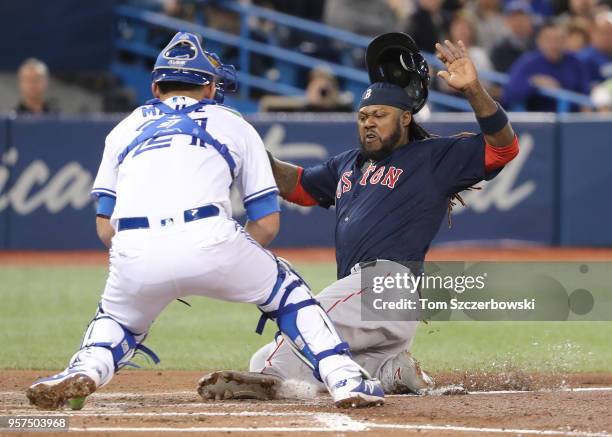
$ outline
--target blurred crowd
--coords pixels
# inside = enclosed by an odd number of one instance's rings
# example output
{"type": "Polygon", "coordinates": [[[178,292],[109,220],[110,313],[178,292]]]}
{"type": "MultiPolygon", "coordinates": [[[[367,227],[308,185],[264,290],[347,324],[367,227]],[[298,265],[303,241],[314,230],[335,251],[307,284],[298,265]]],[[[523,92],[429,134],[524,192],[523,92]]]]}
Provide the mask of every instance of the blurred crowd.
{"type": "MultiPolygon", "coordinates": [[[[612,111],[612,8],[608,0],[243,0],[240,2],[269,8],[280,12],[323,23],[369,37],[390,31],[403,31],[411,35],[422,51],[433,53],[435,43],[445,39],[462,40],[466,45],[479,71],[495,71],[507,74],[507,83],[503,84],[484,75],[484,81],[491,94],[502,102],[508,110],[554,111],[559,109],[557,100],[540,92],[546,89],[562,89],[589,95],[599,111],[612,111]]],[[[343,65],[364,68],[363,50],[307,32],[297,30],[252,16],[248,23],[251,38],[343,65]]],[[[313,70],[298,74],[293,80],[307,91],[301,99],[259,95],[251,96],[261,100],[262,110],[352,111],[353,96],[343,88],[343,82],[326,69],[314,66],[313,70]]],[[[156,10],[172,17],[201,23],[231,34],[240,34],[240,15],[223,7],[224,0],[123,0],[129,3],[156,10]]],[[[44,63],[36,59],[27,59],[17,73],[21,100],[14,106],[17,112],[47,113],[55,110],[46,98],[49,73],[44,63]]],[[[274,80],[285,73],[272,58],[251,53],[250,58],[250,74],[274,80]]],[[[168,41],[168,29],[161,28],[152,32],[152,42],[161,48],[168,41]]],[[[238,64],[238,49],[220,49],[223,62],[238,64]]],[[[450,93],[436,77],[432,66],[432,89],[450,93]]],[[[573,103],[568,109],[572,111],[590,110],[573,103]]]]}
{"type": "MultiPolygon", "coordinates": [[[[445,39],[464,40],[479,71],[497,71],[508,75],[508,83],[501,85],[485,81],[490,93],[511,110],[554,111],[558,109],[557,100],[541,94],[537,89],[563,89],[591,96],[598,109],[607,112],[612,105],[612,17],[611,0],[300,0],[243,0],[242,3],[252,4],[323,23],[369,37],[390,31],[403,31],[411,35],[421,50],[431,53],[435,52],[435,43],[445,39]]],[[[253,18],[249,23],[251,33],[258,39],[340,64],[363,68],[363,52],[326,38],[319,38],[308,32],[295,31],[262,19],[253,18]]],[[[238,16],[220,7],[220,1],[155,0],[167,15],[195,21],[201,12],[208,26],[238,35],[240,28],[238,16]]],[[[334,78],[321,80],[322,75],[315,72],[302,78],[307,89],[305,104],[315,111],[318,99],[322,110],[347,108],[346,99],[334,78]],[[326,93],[327,88],[338,98],[338,104],[334,105],[326,93]],[[317,95],[311,82],[326,83],[317,95]]],[[[278,74],[271,61],[255,55],[251,67],[254,74],[271,77],[278,74]]],[[[450,92],[435,76],[432,70],[433,88],[445,92],[450,92]]],[[[568,110],[579,111],[589,109],[573,103],[568,110]]],[[[234,54],[223,53],[224,59],[234,54]]],[[[280,107],[287,106],[281,98],[280,107]]]]}
{"type": "Polygon", "coordinates": [[[22,63],[17,73],[19,99],[13,111],[18,114],[50,114],[56,112],[49,100],[47,98],[47,92],[49,81],[49,72],[45,63],[35,58],[29,58],[22,63]]]}

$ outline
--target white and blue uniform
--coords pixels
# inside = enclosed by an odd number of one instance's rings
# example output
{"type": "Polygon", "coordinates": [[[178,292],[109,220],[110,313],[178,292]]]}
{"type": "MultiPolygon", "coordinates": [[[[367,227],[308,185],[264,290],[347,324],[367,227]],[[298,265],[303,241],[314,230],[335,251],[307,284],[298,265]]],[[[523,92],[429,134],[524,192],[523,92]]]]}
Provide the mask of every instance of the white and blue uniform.
{"type": "MultiPolygon", "coordinates": [[[[140,107],[113,129],[107,137],[104,155],[92,191],[95,196],[106,195],[117,200],[110,223],[117,229],[117,218],[147,216],[162,219],[180,216],[185,209],[211,204],[218,206],[225,217],[232,217],[231,205],[228,188],[236,183],[243,196],[249,219],[256,220],[273,212],[279,211],[276,195],[278,191],[272,174],[261,138],[251,125],[234,112],[220,105],[208,104],[187,115],[227,149],[236,166],[232,171],[236,178],[234,183],[229,167],[222,154],[210,145],[203,144],[201,140],[188,135],[161,136],[137,145],[119,164],[119,158],[129,144],[149,126],[163,115],[156,107],[149,105],[140,107]]],[[[172,97],[164,102],[171,107],[179,109],[196,104],[196,100],[186,97],[172,97]]],[[[164,128],[173,129],[173,120],[169,120],[164,128]]]]}
{"type": "MultiPolygon", "coordinates": [[[[109,312],[127,328],[136,333],[146,332],[157,314],[173,299],[190,294],[199,294],[226,300],[259,303],[267,298],[276,279],[274,258],[245,235],[241,227],[233,221],[229,194],[233,179],[228,164],[220,152],[195,137],[182,134],[158,137],[141,143],[131,150],[119,165],[120,157],[132,140],[142,133],[143,128],[163,115],[156,107],[149,105],[137,109],[110,132],[107,138],[104,154],[92,193],[98,196],[117,200],[110,221],[117,232],[112,242],[110,275],[101,301],[102,311],[109,312]],[[185,216],[191,217],[191,210],[209,206],[217,207],[218,215],[185,223],[185,216]],[[122,223],[145,217],[149,228],[121,230],[122,223]],[[213,272],[235,268],[239,257],[241,261],[249,257],[250,262],[241,264],[242,275],[222,275],[213,272]],[[147,301],[140,302],[144,293],[147,301]],[[259,274],[268,270],[267,276],[259,274]]],[[[253,127],[239,116],[219,105],[207,104],[187,115],[205,128],[213,138],[225,145],[235,165],[233,171],[250,219],[257,220],[279,210],[276,186],[262,141],[253,127]]],[[[172,108],[178,109],[197,104],[196,100],[186,97],[174,97],[163,102],[172,108]]],[[[172,128],[172,119],[166,126],[172,128]]]]}

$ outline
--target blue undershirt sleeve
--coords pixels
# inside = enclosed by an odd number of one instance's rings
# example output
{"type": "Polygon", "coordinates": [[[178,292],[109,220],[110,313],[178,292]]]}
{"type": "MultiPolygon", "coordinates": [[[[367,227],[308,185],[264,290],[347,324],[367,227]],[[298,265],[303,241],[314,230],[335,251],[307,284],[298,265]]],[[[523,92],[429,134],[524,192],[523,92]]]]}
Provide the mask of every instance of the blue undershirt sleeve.
{"type": "Polygon", "coordinates": [[[273,213],[281,211],[280,209],[277,192],[272,192],[251,200],[245,203],[246,212],[249,220],[255,221],[273,213]]]}
{"type": "Polygon", "coordinates": [[[98,195],[98,201],[96,213],[98,215],[109,217],[111,217],[116,203],[116,198],[106,195],[98,195]]]}

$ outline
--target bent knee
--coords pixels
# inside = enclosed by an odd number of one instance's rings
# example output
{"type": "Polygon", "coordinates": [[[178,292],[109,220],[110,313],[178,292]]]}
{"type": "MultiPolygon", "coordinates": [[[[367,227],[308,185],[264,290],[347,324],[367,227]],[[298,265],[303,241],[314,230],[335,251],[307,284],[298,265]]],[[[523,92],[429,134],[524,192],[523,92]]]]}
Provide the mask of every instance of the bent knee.
{"type": "Polygon", "coordinates": [[[270,342],[262,347],[254,353],[250,360],[249,365],[249,372],[261,372],[266,365],[266,361],[270,356],[273,352],[276,346],[275,342],[270,342]]]}

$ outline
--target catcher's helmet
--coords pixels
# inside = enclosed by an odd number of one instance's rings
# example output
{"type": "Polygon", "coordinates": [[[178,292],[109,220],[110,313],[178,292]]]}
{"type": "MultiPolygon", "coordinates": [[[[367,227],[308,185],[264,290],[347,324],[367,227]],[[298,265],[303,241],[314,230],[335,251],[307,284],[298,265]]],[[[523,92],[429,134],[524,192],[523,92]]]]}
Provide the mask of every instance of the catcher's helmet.
{"type": "Polygon", "coordinates": [[[217,73],[218,75],[216,83],[216,91],[214,99],[220,104],[223,103],[226,92],[236,92],[238,87],[237,85],[236,70],[233,65],[226,64],[222,64],[219,57],[216,53],[209,52],[205,52],[217,65],[217,73]]]}
{"type": "Polygon", "coordinates": [[[428,64],[420,53],[413,39],[405,33],[393,32],[377,36],[368,46],[366,50],[366,63],[371,83],[378,82],[385,82],[394,84],[403,88],[414,101],[411,112],[415,114],[425,105],[428,95],[428,88],[430,79],[428,64]]]}
{"type": "Polygon", "coordinates": [[[223,65],[216,54],[207,52],[203,49],[199,38],[194,34],[183,32],[178,32],[158,56],[152,72],[152,81],[156,83],[165,81],[190,83],[197,85],[207,85],[214,82],[217,89],[215,99],[218,103],[222,103],[226,91],[235,91],[237,87],[235,66],[229,65],[223,65]]]}

